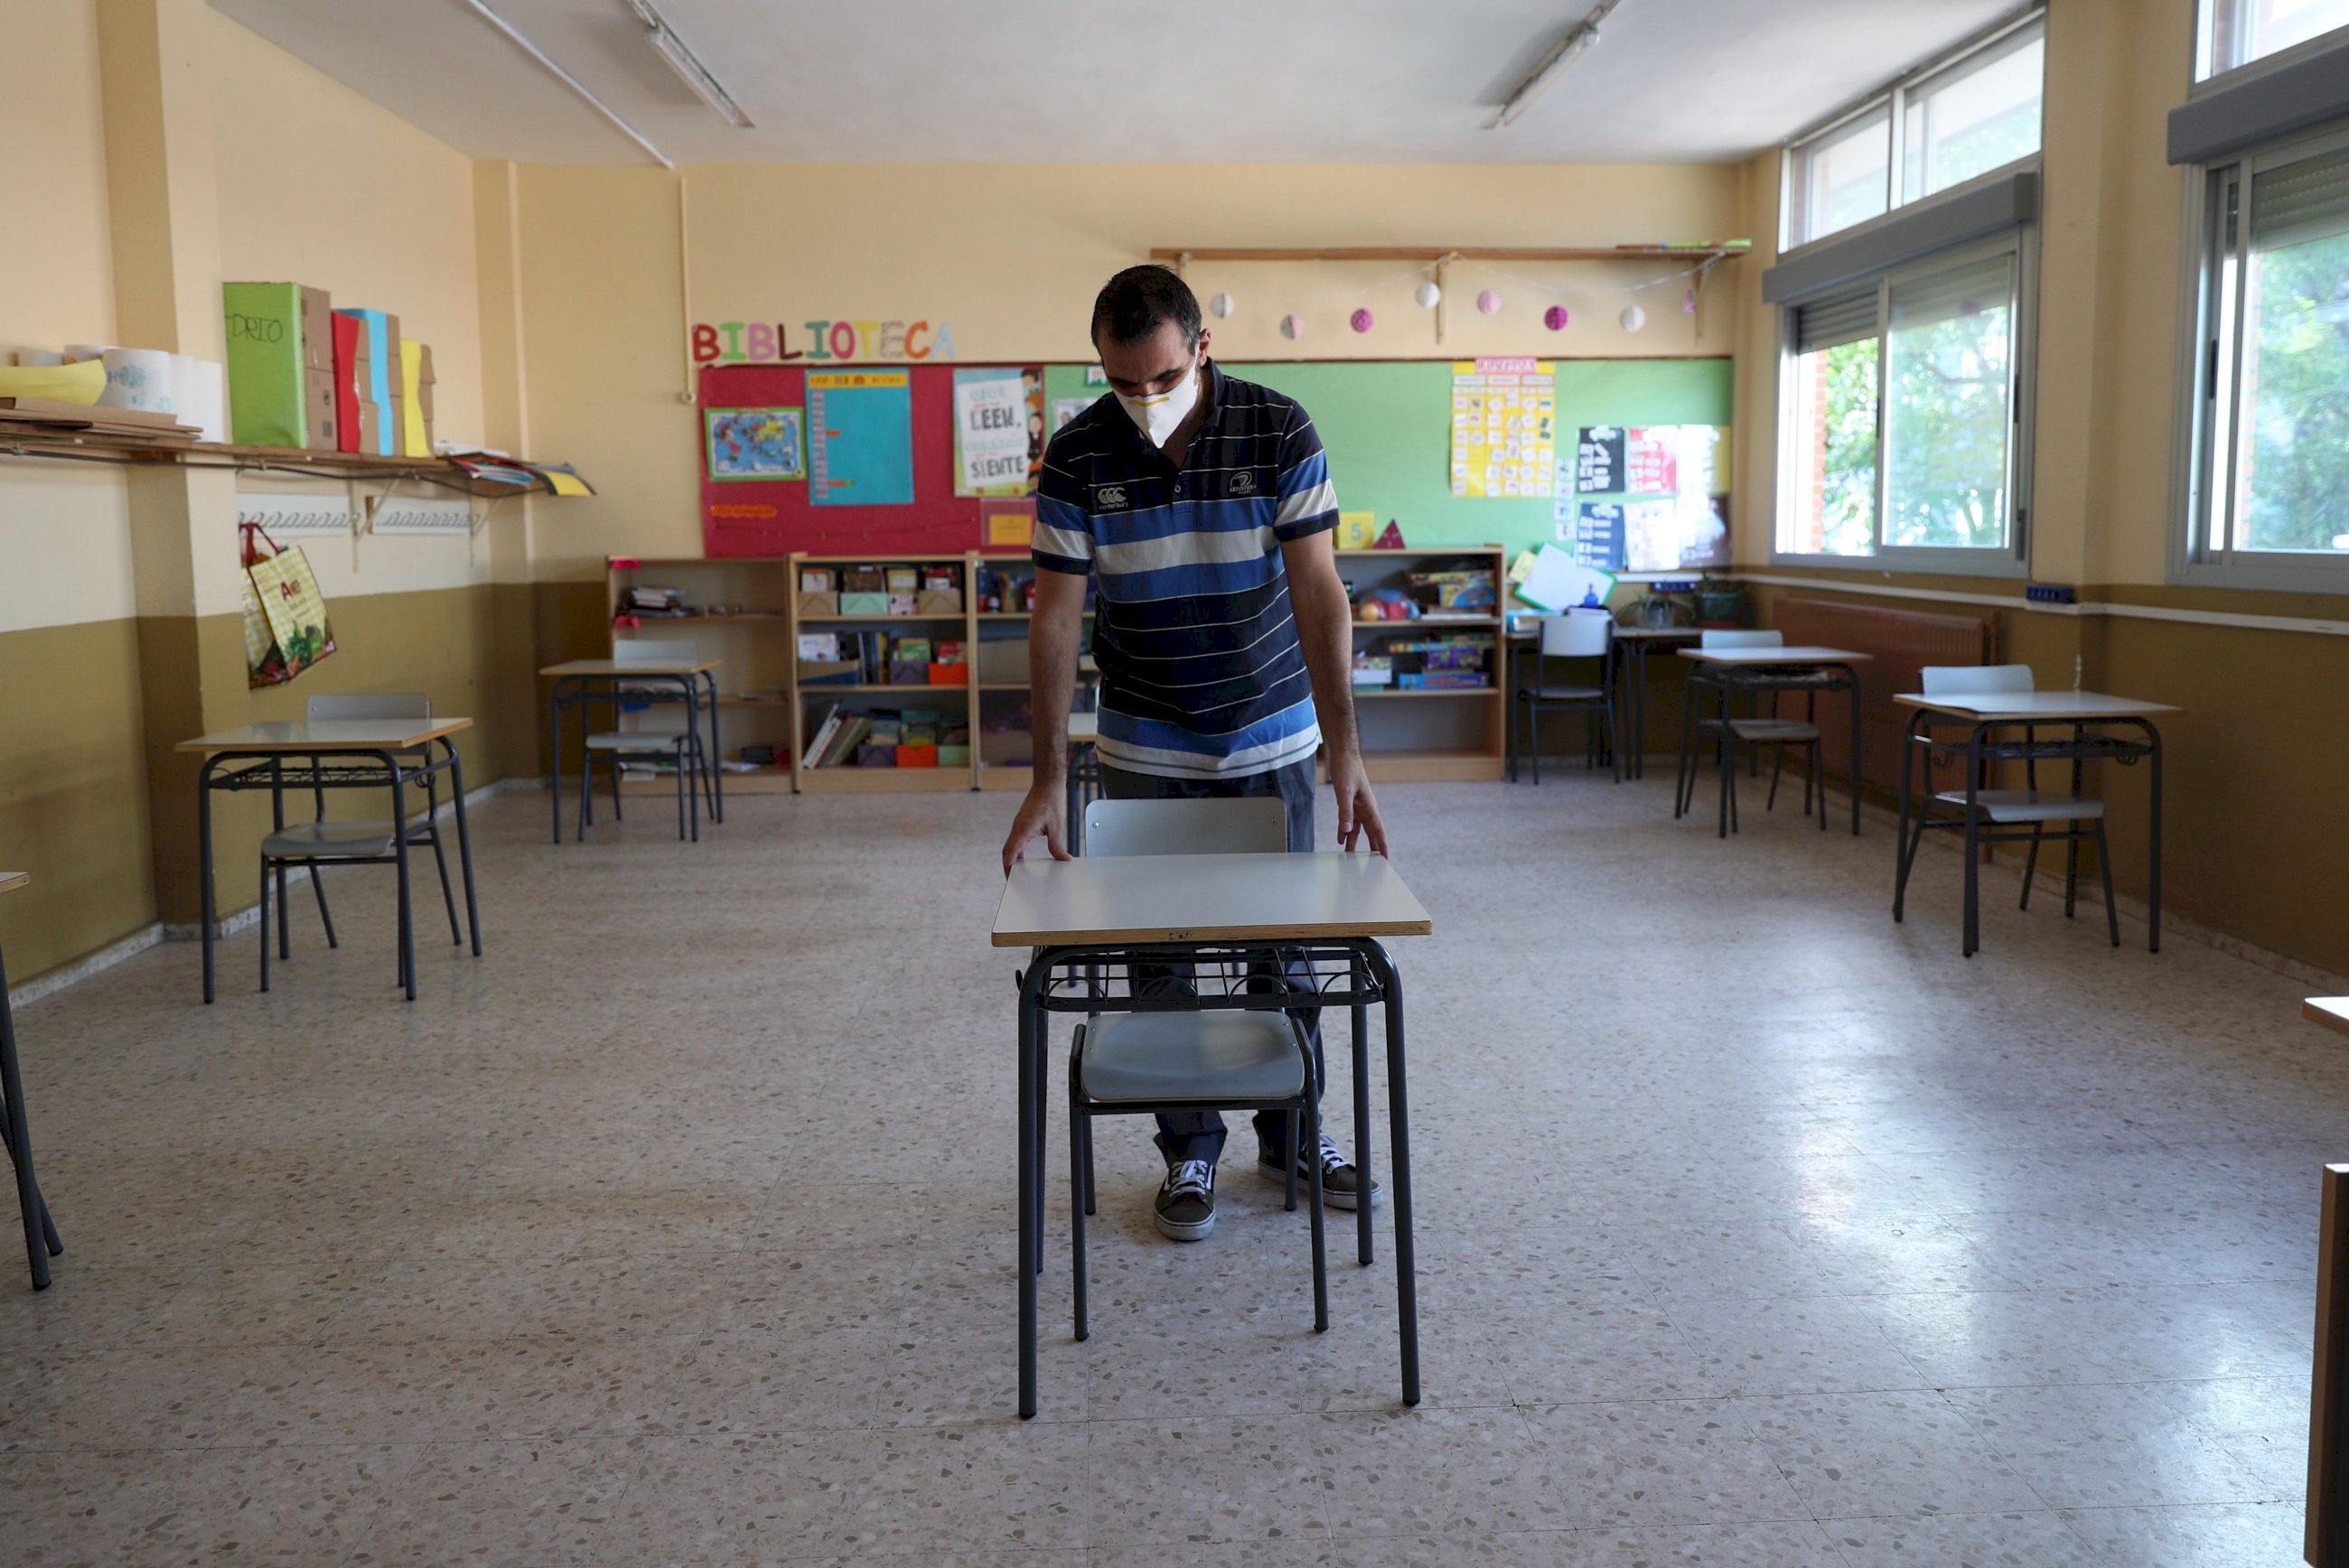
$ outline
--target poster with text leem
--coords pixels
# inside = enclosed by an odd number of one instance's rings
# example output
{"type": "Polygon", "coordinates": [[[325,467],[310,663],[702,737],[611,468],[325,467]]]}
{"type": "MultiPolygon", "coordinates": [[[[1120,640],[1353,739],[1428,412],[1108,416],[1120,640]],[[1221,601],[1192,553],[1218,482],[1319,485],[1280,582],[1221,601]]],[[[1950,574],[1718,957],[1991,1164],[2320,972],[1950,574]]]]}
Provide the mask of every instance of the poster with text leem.
{"type": "Polygon", "coordinates": [[[809,372],[805,381],[810,453],[810,500],[818,505],[908,505],[914,499],[910,383],[906,370],[809,372]]]}
{"type": "Polygon", "coordinates": [[[1028,494],[1039,471],[1044,441],[1041,369],[1012,367],[958,367],[954,370],[955,456],[955,493],[958,496],[1004,497],[1028,494]]]}

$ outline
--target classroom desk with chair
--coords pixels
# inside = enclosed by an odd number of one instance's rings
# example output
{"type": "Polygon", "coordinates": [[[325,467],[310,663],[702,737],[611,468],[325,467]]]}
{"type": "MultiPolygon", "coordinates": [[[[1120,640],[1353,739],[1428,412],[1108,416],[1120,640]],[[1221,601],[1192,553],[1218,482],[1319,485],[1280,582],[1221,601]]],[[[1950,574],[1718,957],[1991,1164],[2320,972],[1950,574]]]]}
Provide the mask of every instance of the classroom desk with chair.
{"type": "MultiPolygon", "coordinates": [[[[1421,1398],[1412,1229],[1404,1017],[1401,975],[1379,938],[1433,934],[1433,921],[1383,856],[1333,852],[1022,859],[1009,876],[990,936],[993,946],[1034,949],[1019,978],[1017,1025],[1019,1109],[1019,1410],[1023,1418],[1037,1413],[1037,1274],[1041,1271],[1050,1027],[1052,1014],[1279,1009],[1299,1000],[1291,989],[1166,992],[1112,998],[1102,995],[1097,975],[1106,967],[1141,963],[1195,965],[1203,980],[1223,962],[1240,969],[1268,948],[1278,948],[1291,974],[1309,973],[1317,1006],[1351,1008],[1355,1158],[1365,1192],[1371,1183],[1369,1139],[1367,1008],[1377,1002],[1384,1010],[1402,1399],[1412,1405],[1421,1398]]],[[[1371,1262],[1373,1204],[1357,1209],[1359,1261],[1371,1262]]]]}
{"type": "MultiPolygon", "coordinates": [[[[1733,821],[1733,704],[1739,696],[1794,692],[1817,693],[1847,692],[1850,705],[1850,823],[1855,837],[1861,831],[1859,801],[1861,707],[1857,665],[1873,660],[1868,653],[1815,645],[1739,645],[1678,649],[1678,656],[1692,663],[1684,706],[1674,812],[1676,819],[1692,809],[1697,758],[1695,747],[1704,692],[1714,694],[1723,777],[1720,812],[1720,835],[1727,838],[1733,821]]],[[[1819,798],[1821,826],[1826,825],[1823,787],[1819,798]]]]}
{"type": "Polygon", "coordinates": [[[262,722],[181,742],[176,751],[206,755],[198,787],[202,903],[202,992],[206,1004],[215,999],[215,900],[212,830],[213,793],[271,790],[274,830],[285,831],[285,792],[331,789],[388,789],[391,810],[380,852],[340,856],[343,863],[393,863],[398,871],[399,981],[409,1002],[417,995],[406,790],[444,772],[449,776],[473,954],[481,949],[460,759],[451,738],[473,724],[468,717],[262,722]]]}
{"type": "MultiPolygon", "coordinates": [[[[5,971],[0,965],[0,1129],[13,1166],[33,1288],[38,1292],[52,1284],[48,1258],[62,1253],[63,1246],[38,1185],[33,1164],[28,1122],[5,971]]],[[[0,894],[16,891],[30,884],[29,874],[20,872],[0,872],[0,894]]]]}
{"type": "MultiPolygon", "coordinates": [[[[691,789],[706,790],[712,821],[724,820],[718,692],[715,673],[723,660],[698,658],[688,659],[577,659],[542,667],[538,673],[550,680],[548,708],[552,748],[550,774],[554,842],[561,843],[564,714],[567,709],[610,706],[616,711],[626,703],[680,703],[686,707],[689,753],[698,754],[700,716],[706,707],[709,725],[709,748],[701,779],[680,779],[681,797],[691,789]]],[[[698,796],[694,836],[698,840],[698,796]]],[[[689,765],[680,757],[680,769],[689,765]]]]}
{"type": "MultiPolygon", "coordinates": [[[[1909,863],[1913,860],[1911,823],[1920,841],[1927,826],[1957,828],[1964,833],[1965,913],[1962,951],[1971,957],[1980,947],[1978,913],[1979,848],[2002,798],[2039,793],[1988,790],[1982,787],[1985,762],[2022,761],[2033,770],[2042,760],[2070,764],[2072,796],[2079,795],[2081,764],[2100,758],[2127,766],[2147,761],[2150,796],[2147,895],[2148,952],[2159,947],[2162,809],[2162,748],[2154,716],[2180,711],[2173,705],[2079,690],[1900,693],[1892,700],[1912,710],[1903,737],[1899,847],[1894,915],[1902,916],[1909,863]],[[1920,752],[1943,751],[1964,759],[1964,791],[1948,791],[1948,803],[1961,810],[1959,819],[1929,821],[1930,757],[1925,761],[1926,789],[1920,794],[1912,788],[1912,758],[1920,752]],[[1963,739],[1936,739],[1935,727],[1965,731],[1963,739]],[[2051,727],[2069,733],[2045,738],[2038,731],[2051,727]]],[[[2108,912],[2110,908],[2109,865],[2105,866],[2108,912]]]]}
{"type": "MultiPolygon", "coordinates": [[[[1621,741],[1623,778],[1637,779],[1644,777],[1648,692],[1648,656],[1652,650],[1696,641],[1701,634],[1697,628],[1685,626],[1654,627],[1616,624],[1611,635],[1610,655],[1616,665],[1613,686],[1619,714],[1618,727],[1621,741]]],[[[1512,665],[1527,653],[1538,652],[1540,638],[1538,629],[1506,632],[1505,640],[1512,665]]],[[[1517,713],[1514,666],[1505,683],[1510,692],[1511,756],[1516,755],[1514,734],[1517,713]]]]}

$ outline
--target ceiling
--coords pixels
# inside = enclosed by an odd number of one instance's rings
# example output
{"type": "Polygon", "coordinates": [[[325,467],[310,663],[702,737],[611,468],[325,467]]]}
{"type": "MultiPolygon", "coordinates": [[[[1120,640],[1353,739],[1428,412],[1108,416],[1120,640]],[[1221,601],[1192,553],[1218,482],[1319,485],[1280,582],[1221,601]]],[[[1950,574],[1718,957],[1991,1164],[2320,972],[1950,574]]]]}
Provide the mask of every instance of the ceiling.
{"type": "MultiPolygon", "coordinates": [[[[1752,154],[2015,8],[2015,0],[1622,0],[1599,43],[1510,129],[1484,130],[1495,107],[1588,9],[1588,0],[1189,0],[1174,5],[1087,0],[656,0],[662,12],[758,124],[738,130],[703,105],[648,45],[626,0],[488,0],[488,4],[678,162],[972,161],[977,162],[1536,162],[1721,161],[1752,154]]],[[[635,161],[646,155],[459,0],[210,0],[215,8],[467,154],[544,163],[635,161]]]]}

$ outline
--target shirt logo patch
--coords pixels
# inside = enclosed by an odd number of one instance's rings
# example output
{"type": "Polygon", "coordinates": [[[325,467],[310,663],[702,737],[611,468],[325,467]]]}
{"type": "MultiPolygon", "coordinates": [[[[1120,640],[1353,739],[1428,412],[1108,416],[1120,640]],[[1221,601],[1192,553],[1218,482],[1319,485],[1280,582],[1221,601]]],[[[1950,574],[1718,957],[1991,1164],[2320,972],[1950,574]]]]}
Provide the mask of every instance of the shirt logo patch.
{"type": "Polygon", "coordinates": [[[1125,486],[1121,484],[1096,486],[1096,505],[1100,508],[1122,508],[1127,506],[1127,490],[1125,486]]]}
{"type": "Polygon", "coordinates": [[[1231,474],[1227,491],[1234,496],[1250,495],[1256,492],[1256,477],[1252,471],[1243,470],[1231,474]]]}

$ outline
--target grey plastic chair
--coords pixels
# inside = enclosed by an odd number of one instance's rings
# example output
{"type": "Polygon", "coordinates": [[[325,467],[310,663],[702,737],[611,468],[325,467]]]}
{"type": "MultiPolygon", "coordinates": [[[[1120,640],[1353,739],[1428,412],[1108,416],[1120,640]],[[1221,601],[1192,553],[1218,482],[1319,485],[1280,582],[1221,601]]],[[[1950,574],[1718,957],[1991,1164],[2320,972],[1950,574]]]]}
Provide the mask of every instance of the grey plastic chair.
{"type": "MultiPolygon", "coordinates": [[[[2075,913],[2079,848],[2085,842],[2094,843],[2107,911],[2108,934],[2113,946],[2121,944],[2105,828],[2106,803],[2079,794],[2079,763],[2074,762],[2071,789],[2064,792],[2040,790],[2036,779],[2036,758],[2026,758],[2024,789],[1976,789],[1973,799],[1978,842],[2018,842],[2027,837],[2029,846],[2018,908],[2027,911],[2040,850],[2053,827],[2063,830],[2052,835],[2065,845],[2064,913],[2070,919],[2075,913]]],[[[1923,694],[1941,696],[2031,693],[2034,688],[2033,671],[2026,664],[1989,666],[1925,666],[1920,671],[1923,694]]],[[[1909,843],[1904,846],[1896,889],[1896,907],[1902,902],[1930,806],[1941,806],[1955,811],[1961,826],[1967,811],[1967,792],[1961,789],[1937,791],[1920,807],[1909,843]]],[[[1970,904],[1965,911],[1968,930],[1973,930],[1978,911],[1970,904]]],[[[1978,888],[1970,884],[1969,898],[1978,897],[1978,888]]]]}
{"type": "MultiPolygon", "coordinates": [[[[595,766],[600,760],[607,766],[615,820],[624,820],[621,786],[624,763],[665,764],[675,768],[679,838],[698,841],[699,791],[704,760],[698,725],[698,700],[688,702],[682,728],[662,726],[589,734],[583,749],[577,837],[582,840],[593,821],[592,783],[595,766]]],[[[698,645],[688,640],[634,639],[615,642],[612,655],[616,664],[688,665],[699,657],[698,645]]],[[[647,684],[620,689],[675,701],[673,686],[647,684]]]]}
{"type": "Polygon", "coordinates": [[[1532,761],[1532,781],[1539,785],[1538,717],[1543,710],[1580,711],[1586,715],[1586,769],[1594,765],[1600,736],[1613,767],[1614,782],[1621,783],[1621,759],[1616,734],[1612,647],[1613,616],[1604,610],[1571,610],[1563,614],[1539,616],[1540,638],[1532,681],[1520,683],[1514,700],[1525,721],[1513,730],[1509,773],[1513,780],[1516,773],[1515,733],[1526,733],[1532,761]],[[1595,659],[1596,685],[1551,679],[1550,660],[1595,659]]]}
{"type": "MultiPolygon", "coordinates": [[[[1725,799],[1722,814],[1723,836],[1738,829],[1735,769],[1741,748],[1758,770],[1759,752],[1767,748],[1775,755],[1764,811],[1774,810],[1776,792],[1789,749],[1802,752],[1805,770],[1803,810],[1806,817],[1812,813],[1816,795],[1817,824],[1823,832],[1826,825],[1822,761],[1822,736],[1816,723],[1816,691],[1805,691],[1805,716],[1799,719],[1780,718],[1775,711],[1777,692],[1771,693],[1773,710],[1769,716],[1697,719],[1698,731],[1713,733],[1725,799]]],[[[1700,647],[1705,651],[1783,647],[1784,636],[1780,631],[1763,629],[1707,629],[1701,634],[1700,647]]],[[[1692,765],[1685,770],[1681,811],[1692,804],[1696,771],[1692,765]]]]}
{"type": "MultiPolygon", "coordinates": [[[[339,947],[323,883],[324,867],[396,862],[395,835],[403,831],[409,845],[429,845],[434,854],[453,944],[463,944],[443,846],[438,831],[437,774],[424,778],[428,812],[418,826],[380,820],[327,821],[324,788],[316,789],[314,820],[274,829],[261,844],[260,990],[270,989],[271,892],[274,881],[278,958],[291,959],[286,870],[296,865],[307,868],[328,946],[339,947]]],[[[432,707],[427,694],[327,694],[307,699],[305,717],[309,721],[430,719],[432,707]]],[[[428,747],[394,751],[400,760],[421,759],[429,755],[428,747]]],[[[399,913],[404,924],[412,915],[405,904],[399,913]]],[[[310,758],[314,771],[321,758],[310,758]]],[[[405,982],[404,958],[399,981],[405,982]]]]}
{"type": "MultiPolygon", "coordinates": [[[[1094,1117],[1200,1109],[1285,1111],[1289,1118],[1289,1148],[1318,1151],[1308,1162],[1316,1332],[1329,1326],[1317,1076],[1311,1047],[1304,1029],[1285,1013],[1273,1010],[1216,1009],[1092,1015],[1073,1031],[1069,1070],[1074,1325],[1076,1338],[1088,1338],[1085,1218],[1096,1210],[1092,1122],[1094,1117]]],[[[1277,797],[1233,799],[1092,801],[1085,811],[1085,853],[1103,857],[1215,853],[1285,853],[1288,850],[1286,808],[1277,797]]],[[[1291,1161],[1284,1208],[1296,1209],[1298,1181],[1291,1161]]]]}

